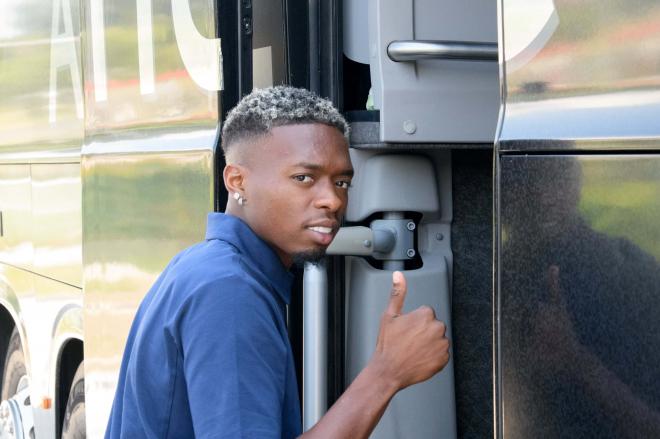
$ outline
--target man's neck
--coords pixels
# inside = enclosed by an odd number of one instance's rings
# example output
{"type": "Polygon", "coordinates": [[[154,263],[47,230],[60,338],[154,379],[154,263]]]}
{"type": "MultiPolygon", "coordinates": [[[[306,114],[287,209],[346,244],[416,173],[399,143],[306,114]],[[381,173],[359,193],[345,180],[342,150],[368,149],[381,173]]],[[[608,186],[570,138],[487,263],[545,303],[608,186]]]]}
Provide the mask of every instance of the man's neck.
{"type": "Polygon", "coordinates": [[[236,217],[240,219],[248,225],[253,232],[267,243],[275,252],[285,267],[286,269],[290,269],[293,263],[292,257],[289,255],[283,253],[276,248],[270,243],[268,239],[260,235],[243,213],[242,208],[236,206],[232,203],[228,202],[224,213],[236,217]]]}

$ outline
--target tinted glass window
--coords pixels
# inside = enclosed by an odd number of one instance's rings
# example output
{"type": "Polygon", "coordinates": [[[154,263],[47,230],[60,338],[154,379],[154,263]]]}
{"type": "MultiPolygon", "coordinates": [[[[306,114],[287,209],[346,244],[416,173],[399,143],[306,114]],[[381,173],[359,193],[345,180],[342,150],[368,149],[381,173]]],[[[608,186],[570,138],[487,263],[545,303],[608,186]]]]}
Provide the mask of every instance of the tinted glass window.
{"type": "Polygon", "coordinates": [[[660,155],[642,156],[506,156],[501,159],[500,339],[503,431],[506,438],[571,437],[660,437],[660,387],[657,383],[660,360],[660,178],[660,155]]]}

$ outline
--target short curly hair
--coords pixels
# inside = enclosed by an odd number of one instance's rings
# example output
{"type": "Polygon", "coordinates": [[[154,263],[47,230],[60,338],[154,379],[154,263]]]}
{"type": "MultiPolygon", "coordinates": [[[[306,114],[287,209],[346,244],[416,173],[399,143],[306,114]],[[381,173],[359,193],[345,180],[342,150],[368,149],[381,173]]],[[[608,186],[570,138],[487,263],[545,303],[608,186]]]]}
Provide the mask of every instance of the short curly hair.
{"type": "Polygon", "coordinates": [[[348,140],[350,128],[345,119],[330,101],[322,98],[309,90],[287,86],[276,86],[262,89],[256,89],[246,96],[230,111],[225,120],[222,131],[222,148],[226,158],[228,153],[237,142],[267,135],[272,128],[279,126],[309,123],[320,123],[337,128],[348,140]]]}

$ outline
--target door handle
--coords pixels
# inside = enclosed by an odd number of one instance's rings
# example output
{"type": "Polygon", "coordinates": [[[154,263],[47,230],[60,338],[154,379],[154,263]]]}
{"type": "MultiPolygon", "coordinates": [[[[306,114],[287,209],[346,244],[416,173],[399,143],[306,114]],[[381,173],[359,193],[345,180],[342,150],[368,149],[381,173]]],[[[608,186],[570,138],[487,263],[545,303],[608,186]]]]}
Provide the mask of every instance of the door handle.
{"type": "Polygon", "coordinates": [[[400,40],[398,41],[393,41],[388,45],[387,50],[388,57],[395,62],[407,62],[428,59],[461,60],[470,61],[498,61],[498,50],[497,43],[488,43],[457,41],[406,40],[400,40]]]}
{"type": "Polygon", "coordinates": [[[403,261],[411,259],[415,256],[413,231],[416,227],[415,223],[408,219],[391,219],[373,220],[370,227],[358,226],[340,228],[334,239],[325,252],[329,255],[371,256],[377,259],[387,261],[403,261]]]}

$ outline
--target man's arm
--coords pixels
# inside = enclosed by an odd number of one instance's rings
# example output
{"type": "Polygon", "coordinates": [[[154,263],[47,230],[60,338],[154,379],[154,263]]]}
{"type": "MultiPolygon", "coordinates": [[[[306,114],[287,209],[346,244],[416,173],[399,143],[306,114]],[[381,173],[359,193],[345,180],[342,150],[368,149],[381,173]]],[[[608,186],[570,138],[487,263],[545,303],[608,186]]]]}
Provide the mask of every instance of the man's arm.
{"type": "Polygon", "coordinates": [[[180,335],[185,386],[195,438],[213,439],[247,437],[276,439],[282,436],[282,405],[287,379],[287,347],[279,332],[273,316],[274,311],[268,301],[269,291],[257,289],[247,276],[238,275],[215,279],[201,286],[181,308],[181,317],[177,319],[176,327],[180,335]]]}
{"type": "Polygon", "coordinates": [[[382,317],[379,335],[375,352],[369,363],[327,413],[315,426],[300,437],[305,439],[324,438],[367,438],[376,426],[392,397],[399,391],[411,385],[428,379],[443,368],[449,360],[449,342],[445,335],[445,324],[435,319],[434,311],[429,307],[421,307],[408,314],[401,315],[407,290],[405,278],[402,273],[396,271],[393,275],[393,286],[389,304],[382,317]]]}

